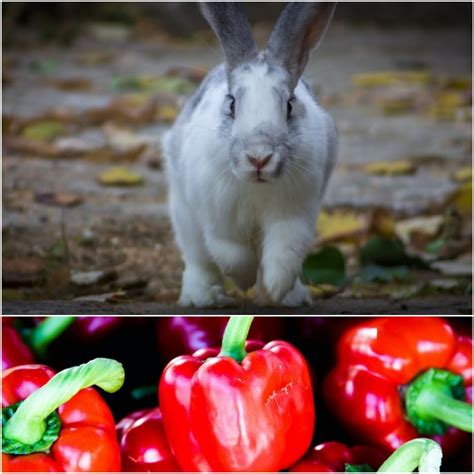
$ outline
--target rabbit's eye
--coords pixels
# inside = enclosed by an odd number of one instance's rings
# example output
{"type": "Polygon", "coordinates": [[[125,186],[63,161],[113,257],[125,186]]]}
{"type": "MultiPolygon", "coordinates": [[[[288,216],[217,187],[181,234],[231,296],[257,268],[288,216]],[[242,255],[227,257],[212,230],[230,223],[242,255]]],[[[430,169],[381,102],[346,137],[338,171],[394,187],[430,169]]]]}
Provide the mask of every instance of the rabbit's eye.
{"type": "Polygon", "coordinates": [[[291,98],[287,103],[287,118],[289,119],[291,116],[292,110],[293,106],[292,108],[291,98]]]}
{"type": "Polygon", "coordinates": [[[229,109],[230,115],[233,119],[235,116],[235,98],[232,96],[228,96],[229,98],[229,109]]]}

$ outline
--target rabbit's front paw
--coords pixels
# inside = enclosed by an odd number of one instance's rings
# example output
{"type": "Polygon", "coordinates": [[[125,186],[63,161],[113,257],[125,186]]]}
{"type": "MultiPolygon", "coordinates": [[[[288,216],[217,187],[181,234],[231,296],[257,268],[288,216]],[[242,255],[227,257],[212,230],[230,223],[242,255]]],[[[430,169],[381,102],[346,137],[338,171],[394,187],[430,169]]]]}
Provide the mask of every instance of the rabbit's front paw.
{"type": "Polygon", "coordinates": [[[289,292],[283,300],[282,305],[289,307],[297,307],[305,305],[312,305],[312,300],[310,290],[303,284],[299,278],[298,278],[293,289],[289,292]]]}
{"type": "Polygon", "coordinates": [[[187,289],[186,291],[182,290],[178,303],[181,306],[209,307],[212,306],[228,306],[234,304],[235,300],[227,295],[221,285],[215,285],[208,288],[204,288],[201,286],[194,289],[187,289]]]}

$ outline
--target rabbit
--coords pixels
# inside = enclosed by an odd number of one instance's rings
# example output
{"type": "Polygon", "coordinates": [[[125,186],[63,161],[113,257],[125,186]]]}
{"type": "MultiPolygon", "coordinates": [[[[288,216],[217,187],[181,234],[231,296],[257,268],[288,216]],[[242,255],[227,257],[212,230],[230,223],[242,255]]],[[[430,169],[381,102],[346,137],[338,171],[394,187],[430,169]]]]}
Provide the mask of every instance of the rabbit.
{"type": "Polygon", "coordinates": [[[265,49],[259,52],[252,36],[250,25],[240,5],[232,2],[200,3],[201,11],[218,38],[226,61],[210,71],[192,97],[188,99],[172,127],[164,136],[163,145],[169,189],[169,209],[176,240],[185,265],[178,305],[199,307],[228,305],[234,302],[224,291],[223,278],[228,277],[243,291],[256,285],[256,303],[262,305],[275,304],[289,306],[311,304],[310,292],[300,279],[303,261],[315,240],[315,224],[323,195],[335,161],[337,143],[335,126],[329,115],[319,106],[308,85],[301,77],[311,51],[324,35],[335,9],[335,3],[289,3],[279,17],[265,49]]]}

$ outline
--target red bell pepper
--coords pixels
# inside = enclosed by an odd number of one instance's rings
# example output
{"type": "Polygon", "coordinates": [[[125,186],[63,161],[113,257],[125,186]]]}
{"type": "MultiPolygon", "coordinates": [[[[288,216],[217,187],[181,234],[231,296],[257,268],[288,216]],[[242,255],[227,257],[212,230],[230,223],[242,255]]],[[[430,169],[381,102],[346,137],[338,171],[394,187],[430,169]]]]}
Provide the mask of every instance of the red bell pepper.
{"type": "Polygon", "coordinates": [[[44,471],[103,471],[120,471],[120,451],[116,437],[114,419],[107,405],[97,391],[89,386],[96,385],[110,393],[117,391],[122,385],[124,380],[123,366],[114,360],[98,358],[80,366],[64,370],[58,373],[43,365],[23,365],[6,370],[2,375],[2,467],[4,471],[27,471],[31,472],[44,471]]]}
{"type": "Polygon", "coordinates": [[[181,471],[171,451],[164,429],[161,411],[158,407],[153,409],[141,410],[129,415],[117,425],[117,431],[121,431],[119,438],[122,462],[122,470],[130,472],[179,472],[181,471]]]}
{"type": "Polygon", "coordinates": [[[346,428],[357,434],[358,440],[393,450],[409,440],[421,435],[430,436],[439,441],[448,456],[462,445],[461,439],[467,435],[460,430],[472,432],[472,405],[462,400],[470,399],[472,392],[472,338],[455,334],[449,324],[441,318],[431,317],[374,318],[345,332],[338,345],[338,364],[324,381],[323,392],[327,405],[346,428]]]}
{"type": "Polygon", "coordinates": [[[46,353],[48,346],[74,322],[75,318],[71,316],[66,317],[52,317],[44,318],[35,328],[26,330],[21,335],[13,325],[14,317],[2,317],[2,342],[3,346],[2,355],[2,370],[19,365],[28,364],[34,362],[36,356],[42,357],[46,353]]]}
{"type": "MultiPolygon", "coordinates": [[[[225,328],[229,319],[228,317],[220,316],[213,317],[171,316],[171,317],[159,317],[156,324],[156,330],[158,346],[158,350],[166,362],[180,355],[191,354],[200,349],[210,347],[219,347],[221,343],[225,328]]],[[[252,339],[265,341],[269,341],[281,338],[283,334],[283,325],[282,318],[268,317],[256,317],[252,324],[249,335],[252,339]]]]}
{"type": "Polygon", "coordinates": [[[159,385],[159,397],[165,428],[171,448],[182,470],[221,471],[276,471],[289,467],[304,454],[311,442],[314,429],[315,415],[312,386],[308,367],[305,360],[295,347],[284,341],[274,341],[257,350],[246,353],[245,342],[253,317],[231,317],[226,328],[220,352],[212,349],[204,349],[191,356],[181,356],[171,361],[164,370],[159,385]]]}
{"type": "Polygon", "coordinates": [[[350,448],[346,445],[339,442],[333,441],[323,443],[316,446],[301,460],[291,467],[290,472],[344,472],[348,465],[355,467],[368,472],[371,472],[379,468],[387,457],[383,450],[377,447],[365,445],[358,445],[350,448]]]}
{"type": "Polygon", "coordinates": [[[13,318],[9,317],[2,317],[2,371],[15,366],[25,364],[29,364],[34,362],[34,357],[29,347],[27,346],[18,332],[13,326],[13,318]]]}

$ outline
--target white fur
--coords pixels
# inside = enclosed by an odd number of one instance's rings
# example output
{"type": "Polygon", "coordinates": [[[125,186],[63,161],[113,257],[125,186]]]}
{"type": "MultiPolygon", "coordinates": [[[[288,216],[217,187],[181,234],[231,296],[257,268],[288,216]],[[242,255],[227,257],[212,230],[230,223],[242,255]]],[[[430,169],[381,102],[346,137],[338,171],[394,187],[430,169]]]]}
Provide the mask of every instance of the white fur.
{"type": "Polygon", "coordinates": [[[294,92],[296,99],[295,105],[304,114],[298,126],[302,134],[294,139],[297,144],[295,157],[291,162],[282,157],[274,156],[268,165],[268,182],[260,183],[251,179],[255,171],[244,154],[265,154],[267,145],[252,141],[252,132],[263,124],[279,133],[287,132],[286,116],[275,99],[272,87],[281,88],[284,77],[278,74],[266,74],[266,64],[254,63],[248,71],[234,71],[233,84],[246,90],[244,98],[237,105],[237,111],[231,134],[243,142],[242,155],[236,166],[230,158],[231,137],[218,133],[222,123],[222,100],[228,92],[225,80],[211,85],[196,108],[179,119],[165,137],[164,146],[169,184],[169,201],[172,223],[185,265],[179,304],[202,307],[229,303],[222,286],[222,276],[229,276],[243,290],[256,284],[258,272],[257,301],[262,304],[275,303],[297,306],[310,302],[308,289],[299,281],[302,263],[315,238],[315,224],[322,196],[334,161],[336,137],[333,122],[315,101],[300,80],[294,92]],[[285,161],[285,169],[280,177],[271,178],[279,158],[285,161]]]}

